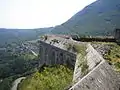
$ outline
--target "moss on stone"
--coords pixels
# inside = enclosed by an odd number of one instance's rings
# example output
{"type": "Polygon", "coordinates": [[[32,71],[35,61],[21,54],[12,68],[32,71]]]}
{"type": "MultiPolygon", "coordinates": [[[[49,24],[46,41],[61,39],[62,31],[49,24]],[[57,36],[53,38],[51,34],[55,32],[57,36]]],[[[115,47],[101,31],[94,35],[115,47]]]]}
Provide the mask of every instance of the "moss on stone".
{"type": "Polygon", "coordinates": [[[81,64],[81,68],[82,76],[85,76],[88,72],[88,67],[90,66],[87,65],[87,61],[86,60],[81,64]]]}
{"type": "Polygon", "coordinates": [[[84,76],[88,73],[88,67],[90,66],[87,65],[86,52],[86,48],[87,50],[86,45],[80,44],[76,44],[72,46],[74,47],[73,48],[75,52],[77,52],[79,63],[78,67],[82,68],[81,69],[81,75],[84,76]]]}
{"type": "Polygon", "coordinates": [[[83,56],[80,54],[79,53],[80,57],[77,59],[79,59],[79,63],[78,67],[81,68],[81,75],[82,77],[86,75],[89,71],[88,68],[90,66],[87,65],[87,61],[85,56],[83,56]]]}

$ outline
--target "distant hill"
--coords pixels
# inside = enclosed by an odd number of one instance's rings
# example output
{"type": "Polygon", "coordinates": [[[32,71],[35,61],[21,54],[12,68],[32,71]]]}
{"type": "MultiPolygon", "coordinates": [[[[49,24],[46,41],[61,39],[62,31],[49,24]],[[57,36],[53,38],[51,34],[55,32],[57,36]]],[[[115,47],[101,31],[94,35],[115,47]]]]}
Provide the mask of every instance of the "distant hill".
{"type": "Polygon", "coordinates": [[[91,4],[86,7],[81,11],[76,14],[66,22],[60,25],[53,28],[52,33],[57,33],[57,34],[61,33],[70,34],[70,33],[75,34],[77,33],[86,35],[110,35],[112,34],[114,29],[116,28],[120,28],[120,0],[97,0],[97,1],[91,4]]]}
{"type": "Polygon", "coordinates": [[[112,34],[114,29],[116,28],[120,28],[120,0],[97,0],[97,1],[91,4],[86,7],[81,11],[76,14],[67,21],[64,23],[55,27],[48,28],[32,29],[5,29],[1,28],[0,31],[0,44],[15,42],[23,41],[28,40],[32,40],[38,38],[39,35],[47,33],[58,34],[73,34],[90,35],[95,35],[93,36],[100,35],[110,35],[112,34]]]}
{"type": "Polygon", "coordinates": [[[36,29],[8,29],[0,28],[0,45],[4,45],[6,43],[17,42],[21,42],[27,40],[31,40],[36,39],[41,35],[46,33],[50,33],[51,31],[51,29],[52,27],[48,28],[44,28],[36,29]]]}

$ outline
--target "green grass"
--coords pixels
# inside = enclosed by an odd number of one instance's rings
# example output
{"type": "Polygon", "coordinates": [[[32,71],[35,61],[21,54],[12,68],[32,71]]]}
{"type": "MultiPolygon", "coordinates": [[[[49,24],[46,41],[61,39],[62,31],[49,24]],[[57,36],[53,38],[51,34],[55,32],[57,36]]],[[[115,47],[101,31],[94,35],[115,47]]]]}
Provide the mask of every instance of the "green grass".
{"type": "Polygon", "coordinates": [[[20,83],[19,88],[19,90],[64,90],[72,81],[73,70],[70,69],[64,66],[60,66],[62,65],[58,66],[50,67],[45,67],[43,71],[42,72],[38,72],[34,73],[32,76],[28,76],[25,80],[22,81],[24,82],[20,83]]]}
{"type": "Polygon", "coordinates": [[[79,53],[83,56],[87,55],[86,54],[86,45],[80,44],[74,44],[73,46],[73,50],[79,54],[79,53]]]}
{"type": "Polygon", "coordinates": [[[66,47],[68,51],[71,50],[79,54],[79,53],[83,55],[83,57],[86,53],[86,45],[80,44],[73,44],[69,43],[65,45],[67,46],[66,47]]]}
{"type": "Polygon", "coordinates": [[[109,63],[113,65],[115,70],[120,72],[120,46],[114,43],[110,45],[113,47],[110,49],[110,50],[104,57],[109,63]]]}
{"type": "Polygon", "coordinates": [[[117,43],[109,42],[90,42],[93,44],[100,44],[107,45],[111,46],[111,48],[108,52],[108,53],[105,54],[104,57],[114,68],[116,72],[117,71],[120,72],[120,47],[117,43]]]}

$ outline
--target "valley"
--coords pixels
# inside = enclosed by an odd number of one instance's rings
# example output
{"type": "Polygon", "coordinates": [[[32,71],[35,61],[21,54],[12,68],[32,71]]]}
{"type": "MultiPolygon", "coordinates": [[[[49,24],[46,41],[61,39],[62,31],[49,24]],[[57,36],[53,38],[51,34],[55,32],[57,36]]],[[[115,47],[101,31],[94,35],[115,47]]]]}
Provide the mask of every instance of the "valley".
{"type": "Polygon", "coordinates": [[[0,28],[0,90],[120,90],[120,0],[98,0],[87,6],[73,16],[68,20],[60,25],[52,27],[41,28],[29,29],[15,29],[0,28]]]}

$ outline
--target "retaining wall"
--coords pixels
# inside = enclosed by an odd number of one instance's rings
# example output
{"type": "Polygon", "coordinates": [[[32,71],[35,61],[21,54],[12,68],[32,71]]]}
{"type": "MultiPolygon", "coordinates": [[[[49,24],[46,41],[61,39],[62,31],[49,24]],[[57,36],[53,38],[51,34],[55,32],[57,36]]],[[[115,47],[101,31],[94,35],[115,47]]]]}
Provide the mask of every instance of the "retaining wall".
{"type": "Polygon", "coordinates": [[[39,41],[40,45],[40,52],[39,50],[40,56],[40,64],[44,65],[43,64],[49,65],[64,64],[68,65],[69,66],[74,68],[76,60],[76,54],[73,53],[66,50],[61,49],[50,44],[46,43],[42,41],[39,41]]]}
{"type": "Polygon", "coordinates": [[[89,69],[89,73],[83,77],[81,77],[81,67],[78,67],[78,61],[76,61],[75,69],[74,71],[73,82],[77,82],[68,90],[120,90],[120,86],[119,84],[120,80],[117,78],[119,78],[116,73],[113,69],[102,57],[90,44],[87,45],[87,49],[86,51],[87,53],[85,57],[87,58],[87,65],[89,66],[88,71],[89,69]]]}

